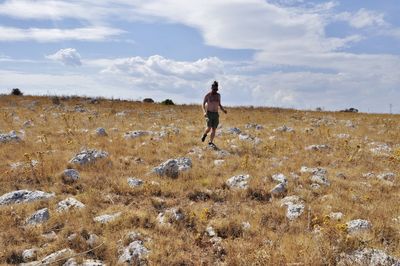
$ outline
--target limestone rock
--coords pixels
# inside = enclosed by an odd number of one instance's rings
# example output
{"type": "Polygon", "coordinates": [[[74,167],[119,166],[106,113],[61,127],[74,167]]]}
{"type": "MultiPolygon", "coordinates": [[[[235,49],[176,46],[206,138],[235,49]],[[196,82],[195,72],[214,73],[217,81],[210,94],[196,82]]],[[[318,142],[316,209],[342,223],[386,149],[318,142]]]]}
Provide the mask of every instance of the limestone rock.
{"type": "Polygon", "coordinates": [[[99,159],[108,157],[108,153],[104,151],[98,151],[94,149],[85,149],[83,150],[74,156],[69,162],[81,165],[85,165],[89,163],[92,163],[99,159]]]}
{"type": "Polygon", "coordinates": [[[281,183],[275,186],[270,192],[272,195],[277,196],[283,195],[287,191],[286,186],[287,183],[283,182],[285,183],[281,183]]]}
{"type": "Polygon", "coordinates": [[[226,185],[231,188],[246,189],[248,186],[248,180],[250,179],[250,175],[238,175],[230,178],[226,181],[226,185]]]}
{"type": "Polygon", "coordinates": [[[387,173],[383,173],[378,175],[377,178],[382,180],[391,181],[393,182],[395,180],[396,174],[392,173],[393,172],[389,172],[387,173]]]}
{"type": "Polygon", "coordinates": [[[80,178],[79,172],[77,170],[73,169],[67,169],[63,171],[62,178],[65,183],[72,183],[76,181],[80,178]]]}
{"type": "Polygon", "coordinates": [[[45,199],[48,199],[53,197],[56,195],[53,193],[48,193],[40,191],[19,190],[17,191],[10,192],[5,194],[0,197],[0,205],[11,204],[15,204],[29,202],[45,199]]]}
{"type": "Polygon", "coordinates": [[[328,186],[330,186],[330,182],[329,181],[325,175],[320,175],[316,174],[318,175],[312,175],[310,178],[311,181],[321,185],[328,186]]]}
{"type": "Polygon", "coordinates": [[[32,216],[27,219],[27,224],[32,225],[40,224],[45,222],[45,221],[49,220],[50,216],[49,211],[47,208],[44,208],[39,210],[33,214],[32,215],[32,216]]]}
{"type": "Polygon", "coordinates": [[[54,262],[60,259],[61,259],[74,255],[75,253],[74,251],[68,248],[66,248],[53,253],[47,256],[41,260],[41,263],[44,264],[49,264],[54,262]]]}
{"type": "Polygon", "coordinates": [[[183,220],[184,216],[183,212],[179,209],[175,208],[170,208],[172,209],[169,209],[164,212],[159,213],[157,219],[160,224],[167,224],[165,223],[171,224],[174,222],[183,220]]]}
{"type": "Polygon", "coordinates": [[[311,145],[306,147],[305,150],[312,151],[319,151],[328,150],[329,148],[329,146],[325,144],[318,144],[314,145],[311,145]]]}
{"type": "Polygon", "coordinates": [[[120,212],[116,212],[118,213],[111,214],[107,214],[98,216],[93,219],[96,223],[97,222],[104,224],[111,222],[115,220],[123,213],[120,212]]]}
{"type": "Polygon", "coordinates": [[[17,142],[21,140],[21,139],[18,135],[17,137],[16,131],[12,131],[7,134],[0,134],[0,143],[6,143],[10,142],[15,141],[17,142]]]}
{"type": "Polygon", "coordinates": [[[294,132],[294,129],[285,125],[282,126],[274,129],[273,128],[273,132],[294,132]]]}
{"type": "Polygon", "coordinates": [[[161,176],[165,176],[169,177],[174,178],[178,177],[179,173],[179,172],[188,170],[192,167],[192,163],[190,158],[179,158],[175,159],[170,159],[161,164],[153,169],[153,172],[161,176]]]}
{"type": "Polygon", "coordinates": [[[75,208],[80,209],[85,207],[85,205],[81,202],[72,197],[70,197],[62,201],[60,201],[57,205],[57,211],[60,212],[68,210],[71,208],[75,208]]]}
{"type": "Polygon", "coordinates": [[[281,173],[276,174],[272,175],[272,179],[275,181],[279,183],[287,183],[288,181],[285,175],[281,173]]]}
{"type": "Polygon", "coordinates": [[[96,129],[95,132],[97,136],[106,136],[109,134],[107,134],[105,129],[101,127],[100,127],[96,129]]]}
{"type": "Polygon", "coordinates": [[[281,206],[285,206],[287,207],[286,216],[289,220],[294,220],[300,216],[304,211],[305,206],[304,206],[303,202],[298,196],[294,195],[292,196],[287,196],[281,200],[281,206]]]}
{"type": "Polygon", "coordinates": [[[36,260],[37,258],[38,249],[36,248],[33,248],[25,250],[22,252],[22,258],[24,262],[28,262],[36,260]]]}
{"type": "Polygon", "coordinates": [[[127,132],[124,134],[124,138],[127,139],[135,139],[139,137],[144,136],[152,135],[154,133],[151,131],[136,130],[138,131],[133,131],[127,132]]]}
{"type": "Polygon", "coordinates": [[[239,128],[233,127],[234,128],[229,128],[225,131],[230,134],[234,134],[238,135],[242,132],[241,131],[239,128]]]}
{"type": "Polygon", "coordinates": [[[372,266],[396,266],[400,265],[400,259],[391,256],[387,254],[382,250],[367,248],[357,250],[347,254],[342,253],[339,258],[337,265],[340,266],[354,265],[361,266],[367,265],[372,266]]]}
{"type": "Polygon", "coordinates": [[[348,233],[352,233],[361,231],[370,229],[372,226],[370,222],[366,220],[358,219],[354,220],[352,220],[346,223],[347,227],[347,229],[348,233]]]}
{"type": "Polygon", "coordinates": [[[148,255],[149,251],[144,245],[143,241],[139,240],[134,240],[136,241],[131,242],[123,251],[122,255],[119,258],[119,263],[129,263],[129,265],[142,265],[142,263],[146,256],[148,255]]]}
{"type": "Polygon", "coordinates": [[[128,185],[131,187],[138,187],[142,185],[143,185],[144,181],[143,183],[143,180],[131,177],[127,179],[128,185]]]}

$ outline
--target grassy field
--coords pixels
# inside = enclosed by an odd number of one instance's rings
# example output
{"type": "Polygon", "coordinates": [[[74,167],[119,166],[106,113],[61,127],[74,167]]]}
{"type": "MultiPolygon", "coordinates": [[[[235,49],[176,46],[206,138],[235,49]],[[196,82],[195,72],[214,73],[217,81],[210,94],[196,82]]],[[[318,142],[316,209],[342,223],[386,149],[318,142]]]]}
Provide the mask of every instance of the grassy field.
{"type": "Polygon", "coordinates": [[[215,143],[230,154],[224,157],[207,147],[200,139],[205,123],[200,106],[192,105],[178,106],[100,99],[97,104],[83,98],[72,97],[55,101],[52,97],[12,96],[0,96],[0,133],[6,134],[14,129],[23,140],[0,143],[0,195],[20,189],[37,190],[56,194],[52,199],[0,206],[0,264],[21,262],[22,250],[38,247],[37,260],[66,247],[78,253],[96,249],[76,257],[77,262],[90,258],[101,260],[108,265],[117,265],[122,249],[129,244],[128,233],[137,232],[149,252],[142,260],[142,264],[157,265],[336,265],[340,255],[367,247],[382,250],[393,257],[400,257],[400,195],[399,191],[400,139],[400,120],[398,115],[302,111],[271,108],[227,108],[228,114],[220,114],[221,127],[215,143]],[[188,157],[192,159],[192,168],[175,178],[164,177],[151,173],[152,169],[169,158],[188,157]],[[106,151],[110,156],[85,166],[74,165],[69,161],[83,148],[106,151]],[[286,217],[286,207],[280,205],[283,197],[297,195],[304,204],[304,210],[298,218],[291,220],[286,217]],[[300,171],[303,166],[325,168],[330,185],[314,186],[309,174],[300,171]],[[41,208],[49,208],[50,219],[36,226],[28,226],[25,219],[41,208]],[[57,203],[72,196],[87,207],[63,212],[56,212],[57,203]],[[247,173],[250,177],[247,189],[231,189],[225,183],[230,177],[247,173]],[[279,195],[271,195],[270,190],[278,184],[271,177],[280,172],[288,178],[287,191],[279,195]],[[350,234],[346,223],[355,219],[369,220],[372,228],[350,234]],[[136,130],[164,131],[164,136],[148,135],[132,139],[124,139],[124,133],[136,130]],[[80,178],[74,182],[65,182],[61,174],[68,168],[79,170],[80,178]],[[94,216],[122,212],[119,217],[106,224],[94,222],[94,216]],[[181,214],[181,218],[168,217],[163,225],[156,217],[173,207],[181,214]],[[227,133],[227,128],[236,127],[259,141],[240,140],[238,135],[227,133]],[[142,186],[130,187],[126,181],[131,176],[145,181],[142,186]],[[86,241],[91,233],[99,236],[94,245],[86,241]],[[100,126],[106,130],[108,136],[98,136],[95,131],[100,126]],[[377,176],[389,172],[395,175],[389,180],[383,180],[377,176]],[[273,131],[284,125],[293,128],[293,132],[273,131]],[[313,144],[326,144],[321,150],[305,149],[313,144]],[[344,217],[332,220],[329,214],[340,211],[344,217]],[[262,129],[246,128],[249,123],[262,125],[262,129]],[[55,236],[48,240],[43,235],[54,231],[55,236]],[[214,163],[218,159],[225,160],[219,165],[214,163]],[[212,227],[216,236],[207,232],[212,227]]]}

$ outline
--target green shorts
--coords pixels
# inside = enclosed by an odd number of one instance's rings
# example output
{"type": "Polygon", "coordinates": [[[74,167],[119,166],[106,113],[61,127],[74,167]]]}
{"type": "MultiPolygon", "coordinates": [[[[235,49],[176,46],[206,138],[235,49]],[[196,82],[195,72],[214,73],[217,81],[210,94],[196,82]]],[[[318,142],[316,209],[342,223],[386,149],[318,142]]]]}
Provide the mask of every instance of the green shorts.
{"type": "Polygon", "coordinates": [[[213,112],[207,111],[207,127],[213,128],[217,128],[219,123],[219,116],[218,112],[213,112]]]}

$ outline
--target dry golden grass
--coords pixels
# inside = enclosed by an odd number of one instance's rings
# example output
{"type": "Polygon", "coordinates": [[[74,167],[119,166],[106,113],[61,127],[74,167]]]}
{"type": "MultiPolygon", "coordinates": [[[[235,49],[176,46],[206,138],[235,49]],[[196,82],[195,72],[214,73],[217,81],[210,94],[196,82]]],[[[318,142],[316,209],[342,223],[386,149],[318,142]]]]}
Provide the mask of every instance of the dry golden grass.
{"type": "Polygon", "coordinates": [[[105,245],[82,257],[100,259],[110,265],[118,264],[118,249],[127,245],[126,234],[132,231],[140,232],[142,237],[152,239],[144,244],[150,250],[148,261],[150,265],[212,265],[220,263],[230,265],[334,265],[339,254],[363,247],[372,247],[387,251],[391,255],[400,257],[400,221],[393,219],[400,216],[400,197],[398,181],[400,158],[400,116],[386,115],[316,112],[262,108],[228,108],[228,115],[221,114],[221,125],[239,128],[262,140],[262,144],[256,145],[238,139],[237,135],[225,134],[215,137],[218,147],[232,152],[221,166],[213,165],[218,156],[199,141],[204,125],[200,105],[173,106],[101,99],[99,104],[89,104],[86,99],[72,97],[61,101],[61,105],[55,105],[50,97],[32,97],[0,96],[0,133],[25,130],[25,138],[19,143],[0,143],[0,195],[19,189],[40,190],[57,194],[53,199],[17,205],[0,206],[0,264],[16,262],[23,249],[40,247],[38,258],[68,247],[79,253],[90,249],[84,238],[90,233],[95,233],[105,245]],[[280,206],[280,198],[270,198],[269,191],[277,184],[269,177],[278,173],[284,173],[289,179],[287,195],[297,195],[305,201],[306,210],[297,220],[290,221],[285,217],[286,208],[280,206]],[[73,184],[64,184],[60,173],[71,165],[68,161],[83,147],[107,151],[110,157],[88,166],[73,167],[79,171],[81,178],[73,184]],[[154,167],[168,159],[185,156],[192,157],[193,168],[174,179],[148,174],[154,167]],[[327,168],[331,186],[312,191],[308,175],[299,173],[302,166],[327,168]],[[180,129],[179,135],[172,133],[159,140],[146,136],[128,140],[122,138],[125,132],[135,130],[160,130],[162,126],[174,126],[180,129]],[[160,225],[157,220],[158,212],[169,208],[179,208],[183,213],[185,218],[170,225],[160,225]],[[370,220],[373,229],[363,234],[347,235],[345,223],[356,218],[370,220]],[[236,174],[250,174],[249,190],[240,191],[229,189],[224,184],[227,179],[236,174]],[[41,226],[25,227],[25,220],[35,211],[46,207],[50,209],[50,219],[41,226]],[[85,204],[87,208],[61,213],[56,212],[57,203],[71,195],[85,204]],[[376,156],[371,153],[368,144],[373,141],[386,143],[394,149],[390,156],[376,156]],[[361,175],[368,172],[393,172],[397,175],[392,185],[375,178],[366,178],[361,175]],[[122,211],[122,216],[105,226],[94,222],[94,216],[122,211]],[[220,247],[213,245],[204,231],[211,225],[222,239],[220,247]],[[146,181],[143,186],[134,189],[128,186],[126,177],[136,177],[146,181]],[[326,151],[306,151],[305,147],[313,144],[327,144],[331,148],[326,151]],[[273,128],[287,125],[295,129],[294,133],[273,132],[273,128]],[[345,216],[340,222],[326,217],[332,212],[342,212],[345,216]],[[109,135],[101,138],[93,134],[97,127],[104,127],[109,135]],[[45,240],[41,234],[55,231],[58,237],[53,241],[45,240]],[[264,126],[263,130],[245,129],[246,123],[256,123],[264,126]],[[27,162],[26,167],[11,170],[10,163],[27,162]],[[202,157],[187,154],[195,147],[202,149],[202,157]],[[76,105],[82,105],[88,112],[72,112],[76,105]],[[324,123],[315,127],[315,122],[324,118],[334,124],[324,123]],[[351,120],[356,128],[348,127],[340,120],[351,120]],[[66,240],[73,232],[81,236],[73,241],[66,240]],[[336,134],[349,133],[350,139],[339,139],[336,134]],[[21,127],[26,120],[33,120],[33,127],[21,127]],[[250,229],[243,229],[242,222],[250,223],[250,229]],[[124,117],[115,115],[125,110],[129,111],[124,117]],[[30,166],[31,159],[40,162],[34,167],[30,166]],[[295,180],[291,178],[292,171],[300,176],[295,180]],[[27,108],[33,101],[37,102],[35,106],[27,108]],[[345,178],[336,175],[343,172],[345,178]]]}

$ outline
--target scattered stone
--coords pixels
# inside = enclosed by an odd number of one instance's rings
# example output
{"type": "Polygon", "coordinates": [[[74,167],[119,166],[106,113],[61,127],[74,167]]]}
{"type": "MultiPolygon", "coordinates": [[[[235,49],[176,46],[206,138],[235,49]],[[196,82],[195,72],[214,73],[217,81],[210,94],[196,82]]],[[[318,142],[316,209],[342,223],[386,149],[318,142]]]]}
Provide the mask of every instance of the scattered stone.
{"type": "Polygon", "coordinates": [[[298,196],[294,195],[292,196],[287,196],[281,200],[281,206],[286,206],[287,208],[286,217],[290,220],[294,220],[300,216],[304,211],[305,206],[304,206],[303,202],[298,196]]]}
{"type": "Polygon", "coordinates": [[[329,215],[329,217],[331,220],[340,221],[343,217],[344,216],[343,213],[339,212],[331,212],[329,215]]]}
{"type": "Polygon", "coordinates": [[[221,150],[216,151],[216,154],[219,159],[227,157],[231,155],[228,151],[224,150],[221,149],[221,150]]]}
{"type": "Polygon", "coordinates": [[[246,222],[242,222],[242,229],[245,230],[249,230],[251,228],[251,224],[247,221],[246,222]]]}
{"type": "Polygon", "coordinates": [[[74,241],[76,238],[77,240],[78,234],[74,233],[72,234],[67,237],[68,242],[69,241],[74,241]]]}
{"type": "Polygon", "coordinates": [[[32,120],[28,120],[24,122],[22,126],[25,128],[28,128],[33,126],[34,125],[32,120]]]}
{"type": "Polygon", "coordinates": [[[286,185],[287,183],[281,183],[277,185],[269,192],[274,196],[280,196],[287,192],[286,185]]]}
{"type": "Polygon", "coordinates": [[[246,189],[248,186],[248,180],[250,179],[250,175],[238,175],[230,178],[226,181],[226,185],[231,188],[246,189]]]}
{"type": "Polygon", "coordinates": [[[157,217],[158,222],[163,225],[164,224],[171,224],[174,222],[178,221],[183,220],[184,216],[183,212],[179,209],[175,208],[170,208],[172,209],[169,209],[164,212],[159,213],[159,214],[157,217]]]}
{"type": "Polygon", "coordinates": [[[343,173],[339,173],[335,176],[338,178],[343,179],[347,179],[347,176],[343,173]]]}
{"type": "Polygon", "coordinates": [[[85,205],[81,202],[77,200],[74,198],[71,197],[66,199],[62,201],[60,201],[57,205],[57,211],[60,212],[68,210],[71,208],[75,208],[80,209],[85,207],[85,205]]]}
{"type": "Polygon", "coordinates": [[[81,105],[77,105],[75,106],[73,111],[75,112],[79,112],[82,113],[87,112],[87,109],[81,105]]]}
{"type": "Polygon", "coordinates": [[[239,140],[252,142],[256,145],[260,144],[262,142],[260,138],[251,136],[250,135],[241,133],[239,136],[239,140]]]}
{"type": "Polygon", "coordinates": [[[17,135],[16,131],[12,131],[7,134],[0,134],[0,143],[6,143],[14,141],[17,142],[21,140],[22,139],[18,136],[17,135]]]}
{"type": "Polygon", "coordinates": [[[76,156],[69,161],[72,163],[73,163],[81,165],[86,165],[86,164],[94,162],[99,159],[108,157],[108,153],[104,151],[98,151],[94,149],[84,149],[79,153],[75,155],[76,156]]]}
{"type": "Polygon", "coordinates": [[[246,124],[245,127],[247,129],[256,128],[254,129],[259,130],[263,129],[263,126],[262,125],[249,123],[250,124],[246,124]]]}
{"type": "Polygon", "coordinates": [[[375,155],[378,156],[391,156],[392,150],[392,149],[388,144],[384,143],[374,142],[372,142],[367,145],[370,147],[370,152],[375,155]]]}
{"type": "Polygon", "coordinates": [[[304,211],[304,207],[305,208],[303,204],[291,204],[293,205],[288,205],[287,208],[286,216],[290,221],[294,220],[300,216],[304,211]]]}
{"type": "Polygon", "coordinates": [[[358,219],[354,220],[352,220],[346,223],[347,227],[347,229],[348,233],[352,233],[361,231],[370,229],[372,226],[370,222],[366,220],[358,219]]]}
{"type": "Polygon", "coordinates": [[[393,172],[389,172],[387,173],[383,173],[378,175],[377,178],[379,179],[393,182],[395,180],[396,174],[392,173],[393,172]]]}
{"type": "Polygon", "coordinates": [[[143,180],[131,177],[127,179],[128,185],[131,187],[138,187],[142,185],[143,185],[144,181],[143,183],[143,180]]]}
{"type": "Polygon", "coordinates": [[[339,122],[345,126],[349,128],[355,128],[355,124],[350,120],[340,120],[339,122]]]}
{"type": "Polygon", "coordinates": [[[73,169],[67,169],[63,171],[62,178],[65,183],[72,183],[76,181],[80,178],[79,172],[77,170],[73,169]]]}
{"type": "Polygon", "coordinates": [[[316,175],[323,175],[327,174],[327,170],[323,168],[318,167],[316,168],[311,168],[304,166],[302,166],[300,172],[303,173],[310,173],[316,175]]]}
{"type": "Polygon", "coordinates": [[[168,160],[153,169],[153,172],[161,176],[165,176],[164,175],[169,177],[174,178],[178,177],[179,173],[180,172],[189,170],[192,166],[192,162],[190,158],[188,158],[182,157],[184,158],[170,159],[168,160]]]}
{"type": "Polygon", "coordinates": [[[106,136],[109,134],[107,134],[105,129],[101,127],[100,127],[96,129],[95,132],[97,136],[106,136]]]}
{"type": "Polygon", "coordinates": [[[95,234],[90,234],[88,240],[87,238],[86,242],[89,246],[90,247],[92,248],[95,247],[96,243],[98,242],[100,238],[95,234]]]}
{"type": "Polygon", "coordinates": [[[111,214],[107,214],[98,216],[93,219],[96,222],[100,222],[98,223],[105,224],[111,222],[115,220],[123,213],[119,212],[116,212],[118,213],[111,214]]]}
{"type": "Polygon", "coordinates": [[[366,173],[362,174],[362,177],[365,178],[374,178],[375,176],[376,175],[372,172],[368,172],[370,173],[366,173]]]}
{"type": "Polygon", "coordinates": [[[336,137],[340,139],[349,139],[350,137],[350,135],[349,134],[341,133],[342,134],[337,134],[336,137]]]}
{"type": "Polygon", "coordinates": [[[12,170],[23,169],[28,169],[36,167],[39,163],[40,162],[36,160],[32,160],[29,162],[19,162],[11,163],[10,166],[12,170]]]}
{"type": "Polygon", "coordinates": [[[310,185],[311,189],[316,190],[320,189],[322,187],[320,185],[316,183],[313,183],[310,185]]]}
{"type": "Polygon", "coordinates": [[[82,266],[106,266],[106,265],[103,261],[99,260],[90,259],[86,259],[86,261],[85,259],[81,265],[82,266]]]}
{"type": "Polygon", "coordinates": [[[125,111],[118,112],[115,114],[116,116],[121,117],[125,116],[130,112],[123,110],[125,111]]]}
{"type": "Polygon", "coordinates": [[[319,151],[328,150],[329,148],[329,146],[324,144],[320,144],[316,145],[311,145],[306,147],[305,150],[312,151],[319,151]]]}
{"type": "Polygon", "coordinates": [[[38,249],[36,248],[33,248],[25,250],[22,252],[22,258],[24,262],[28,262],[36,260],[37,258],[38,249]]]}
{"type": "Polygon", "coordinates": [[[143,241],[139,240],[134,240],[136,241],[131,242],[123,251],[122,255],[119,258],[119,263],[129,263],[129,265],[145,265],[145,258],[149,252],[149,251],[144,245],[143,241]]]}
{"type": "Polygon", "coordinates": [[[287,183],[288,181],[285,175],[281,173],[276,174],[272,175],[272,179],[275,181],[279,183],[287,183]]]}
{"type": "Polygon", "coordinates": [[[400,259],[391,256],[387,254],[382,250],[367,248],[363,248],[365,249],[360,249],[347,254],[344,253],[340,254],[337,265],[340,266],[352,265],[356,265],[363,266],[361,265],[378,266],[391,266],[400,265],[400,259]]]}
{"type": "Polygon", "coordinates": [[[215,166],[219,166],[225,163],[225,160],[219,159],[215,160],[214,159],[214,164],[215,166]]]}
{"type": "Polygon", "coordinates": [[[43,223],[48,220],[49,220],[50,216],[49,211],[47,208],[43,208],[34,213],[31,217],[28,218],[26,222],[30,225],[34,225],[43,223]]]}
{"type": "Polygon", "coordinates": [[[53,253],[47,256],[41,260],[41,263],[44,264],[49,264],[59,260],[65,258],[75,255],[75,252],[72,250],[68,248],[66,248],[53,253]]]}
{"type": "Polygon", "coordinates": [[[294,129],[285,125],[282,126],[274,129],[273,128],[273,132],[294,132],[294,129]]]}
{"type": "Polygon", "coordinates": [[[234,134],[238,135],[242,132],[241,131],[239,128],[233,127],[234,128],[229,128],[225,131],[230,134],[234,134]]]}
{"type": "Polygon", "coordinates": [[[310,178],[311,181],[317,183],[321,185],[328,186],[330,186],[330,182],[329,181],[325,175],[315,174],[317,175],[312,175],[310,178]]]}
{"type": "Polygon", "coordinates": [[[40,191],[19,190],[17,191],[10,192],[5,194],[0,197],[0,205],[11,204],[15,204],[29,202],[45,199],[48,199],[53,197],[56,195],[53,193],[48,193],[40,191]]]}
{"type": "Polygon", "coordinates": [[[127,139],[134,139],[142,136],[146,136],[154,134],[154,132],[150,131],[144,131],[140,130],[138,131],[133,131],[127,132],[124,134],[124,138],[127,139]]]}

